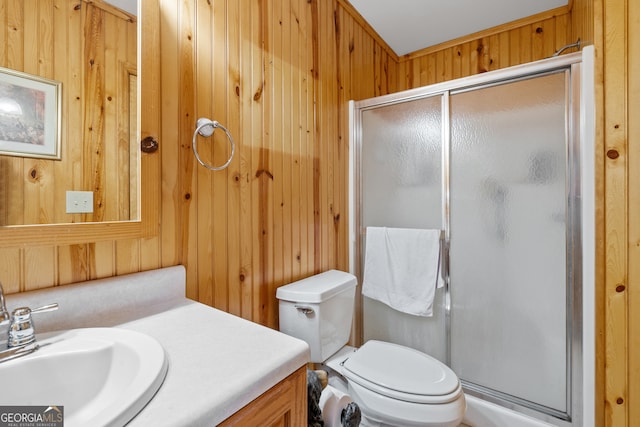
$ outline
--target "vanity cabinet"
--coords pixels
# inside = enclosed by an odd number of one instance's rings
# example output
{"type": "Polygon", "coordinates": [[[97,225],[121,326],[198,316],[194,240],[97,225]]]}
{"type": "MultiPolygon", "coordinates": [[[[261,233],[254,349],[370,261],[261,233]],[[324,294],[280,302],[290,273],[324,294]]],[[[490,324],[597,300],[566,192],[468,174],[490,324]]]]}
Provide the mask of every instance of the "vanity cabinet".
{"type": "Polygon", "coordinates": [[[307,400],[306,377],[306,366],[303,366],[220,424],[221,427],[234,426],[247,426],[284,427],[289,426],[294,427],[307,425],[307,400]]]}

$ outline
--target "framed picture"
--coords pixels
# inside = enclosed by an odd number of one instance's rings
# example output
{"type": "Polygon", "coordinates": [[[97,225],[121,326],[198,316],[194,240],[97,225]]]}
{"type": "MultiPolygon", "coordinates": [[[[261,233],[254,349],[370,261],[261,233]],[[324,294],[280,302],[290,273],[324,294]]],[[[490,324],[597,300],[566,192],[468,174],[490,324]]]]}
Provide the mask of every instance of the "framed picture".
{"type": "Polygon", "coordinates": [[[60,127],[61,83],[29,74],[0,67],[0,155],[6,155],[60,160],[60,127]]]}

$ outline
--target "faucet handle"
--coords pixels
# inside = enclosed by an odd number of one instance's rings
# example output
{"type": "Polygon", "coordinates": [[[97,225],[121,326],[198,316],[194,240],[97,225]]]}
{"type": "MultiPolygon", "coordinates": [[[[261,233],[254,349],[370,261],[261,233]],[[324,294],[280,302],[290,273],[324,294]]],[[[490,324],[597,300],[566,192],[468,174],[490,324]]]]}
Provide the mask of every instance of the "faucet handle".
{"type": "Polygon", "coordinates": [[[58,304],[56,303],[51,304],[33,309],[33,310],[27,307],[21,307],[14,310],[12,314],[8,340],[8,348],[31,344],[35,342],[35,330],[31,315],[34,313],[39,313],[51,311],[58,309],[58,304]]]}
{"type": "Polygon", "coordinates": [[[37,313],[48,312],[57,310],[60,306],[56,303],[52,303],[52,304],[45,305],[34,309],[30,309],[31,314],[37,313]]]}

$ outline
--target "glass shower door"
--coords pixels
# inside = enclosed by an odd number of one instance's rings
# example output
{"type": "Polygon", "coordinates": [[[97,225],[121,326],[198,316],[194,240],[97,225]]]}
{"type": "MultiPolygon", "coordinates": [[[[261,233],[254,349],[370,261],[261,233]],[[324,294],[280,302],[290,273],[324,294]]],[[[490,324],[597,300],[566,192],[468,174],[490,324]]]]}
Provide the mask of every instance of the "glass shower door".
{"type": "Polygon", "coordinates": [[[450,227],[451,367],[469,387],[533,407],[540,406],[562,413],[570,412],[568,398],[569,353],[567,319],[571,318],[568,312],[567,240],[569,231],[568,218],[568,70],[551,74],[454,93],[450,96],[451,122],[450,227]]]}
{"type": "MultiPolygon", "coordinates": [[[[369,109],[362,112],[361,175],[361,198],[362,228],[369,226],[409,228],[443,229],[442,151],[442,95],[438,95],[369,109]]],[[[445,362],[447,345],[444,305],[444,289],[437,289],[434,301],[432,318],[418,317],[398,312],[379,302],[365,297],[363,303],[364,340],[377,339],[408,346],[424,351],[445,362]]]]}

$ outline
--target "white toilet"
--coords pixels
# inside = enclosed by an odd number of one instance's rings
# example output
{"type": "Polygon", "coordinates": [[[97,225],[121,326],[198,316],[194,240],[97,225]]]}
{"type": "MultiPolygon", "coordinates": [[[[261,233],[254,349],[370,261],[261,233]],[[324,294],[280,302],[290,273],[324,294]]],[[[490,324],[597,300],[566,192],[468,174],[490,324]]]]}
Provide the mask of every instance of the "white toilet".
{"type": "Polygon", "coordinates": [[[360,407],[363,417],[363,426],[427,427],[454,427],[460,424],[465,413],[466,405],[459,379],[451,369],[436,359],[419,351],[398,345],[374,340],[367,342],[355,351],[348,351],[343,348],[349,340],[353,316],[356,284],[356,277],[343,271],[331,270],[278,288],[276,296],[279,300],[280,331],[305,341],[310,345],[311,362],[324,364],[334,369],[347,382],[349,395],[360,407]]]}

